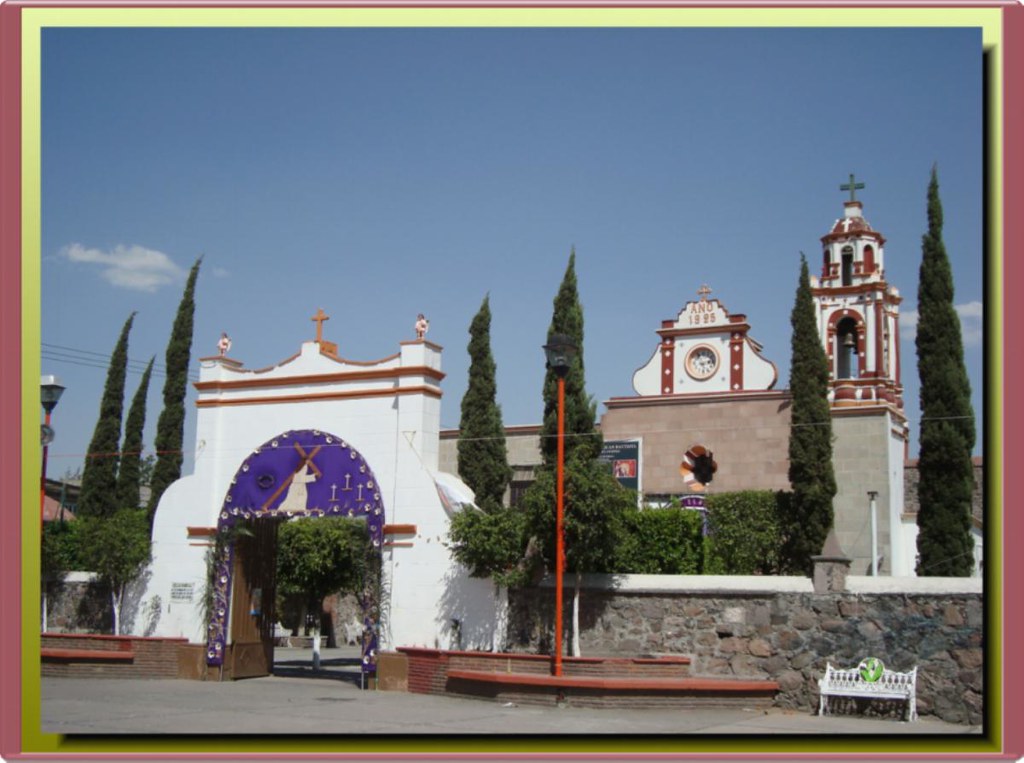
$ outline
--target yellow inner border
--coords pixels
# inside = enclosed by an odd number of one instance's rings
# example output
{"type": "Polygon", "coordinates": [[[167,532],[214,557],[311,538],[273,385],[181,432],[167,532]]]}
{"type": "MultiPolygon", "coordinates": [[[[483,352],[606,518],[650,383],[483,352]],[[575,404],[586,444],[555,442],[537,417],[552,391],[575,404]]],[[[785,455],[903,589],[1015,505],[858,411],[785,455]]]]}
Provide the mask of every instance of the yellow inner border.
{"type": "MultiPolygon", "coordinates": [[[[986,222],[989,235],[987,309],[993,317],[987,337],[986,393],[992,414],[986,424],[987,485],[1002,485],[1002,423],[1003,251],[1002,222],[1003,199],[1002,136],[1003,102],[1002,9],[980,8],[461,8],[333,8],[329,9],[117,8],[26,8],[22,10],[22,389],[29,393],[22,396],[22,748],[24,752],[94,753],[99,752],[294,752],[295,741],[210,738],[152,741],[75,738],[40,733],[39,584],[38,485],[42,457],[35,441],[39,411],[40,345],[41,95],[40,90],[41,30],[48,27],[792,27],[979,27],[984,51],[992,56],[987,96],[990,105],[988,141],[992,163],[988,168],[990,209],[986,222]]],[[[462,738],[409,742],[400,738],[346,738],[343,748],[346,752],[602,751],[608,753],[838,752],[828,739],[717,740],[694,737],[660,739],[527,739],[507,744],[462,738]]],[[[986,651],[992,668],[986,678],[991,733],[987,740],[943,739],[857,740],[856,752],[999,752],[1002,744],[1002,614],[994,603],[1002,600],[1002,495],[995,491],[987,499],[990,544],[985,550],[989,565],[986,651]]],[[[299,739],[302,752],[337,752],[338,743],[308,737],[299,739]]]]}

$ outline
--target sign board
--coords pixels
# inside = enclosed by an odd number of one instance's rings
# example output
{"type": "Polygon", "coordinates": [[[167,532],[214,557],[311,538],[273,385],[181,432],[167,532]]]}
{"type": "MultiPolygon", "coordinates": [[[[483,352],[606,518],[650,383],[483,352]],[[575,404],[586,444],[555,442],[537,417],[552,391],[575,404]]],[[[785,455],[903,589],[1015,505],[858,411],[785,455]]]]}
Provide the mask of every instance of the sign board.
{"type": "Polygon", "coordinates": [[[194,587],[195,583],[171,583],[170,601],[175,602],[184,602],[188,603],[193,601],[194,587]]]}
{"type": "Polygon", "coordinates": [[[600,462],[606,464],[613,475],[623,487],[640,492],[641,488],[641,439],[630,440],[615,440],[605,441],[599,458],[600,462]]]}

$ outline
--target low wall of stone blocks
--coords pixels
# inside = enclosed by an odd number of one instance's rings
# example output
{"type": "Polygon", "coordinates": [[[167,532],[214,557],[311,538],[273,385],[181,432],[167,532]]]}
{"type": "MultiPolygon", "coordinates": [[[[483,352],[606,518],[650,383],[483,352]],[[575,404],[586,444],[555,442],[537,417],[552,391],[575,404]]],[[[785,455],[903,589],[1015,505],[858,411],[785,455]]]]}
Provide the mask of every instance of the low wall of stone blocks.
{"type": "MultiPolygon", "coordinates": [[[[849,578],[848,591],[816,595],[808,578],[722,578],[659,576],[585,576],[580,602],[580,643],[583,656],[610,655],[628,656],[673,654],[690,657],[693,676],[728,676],[776,679],[780,686],[776,706],[810,711],[817,707],[817,683],[829,662],[840,667],[854,667],[867,656],[877,657],[892,670],[906,671],[918,665],[918,711],[950,722],[976,725],[982,722],[985,659],[983,606],[980,580],[849,578]]],[[[510,593],[508,651],[549,654],[553,630],[553,589],[548,580],[542,586],[510,593]]],[[[573,577],[566,582],[564,624],[570,629],[573,577]]]]}

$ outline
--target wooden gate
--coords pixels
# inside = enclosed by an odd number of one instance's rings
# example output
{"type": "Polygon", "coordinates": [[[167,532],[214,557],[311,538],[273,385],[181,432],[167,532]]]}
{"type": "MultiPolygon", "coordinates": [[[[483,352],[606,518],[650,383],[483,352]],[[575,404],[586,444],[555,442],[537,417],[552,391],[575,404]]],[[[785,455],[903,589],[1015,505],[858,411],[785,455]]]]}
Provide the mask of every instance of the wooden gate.
{"type": "Polygon", "coordinates": [[[273,631],[276,620],[275,607],[275,585],[277,520],[264,519],[251,522],[252,535],[241,534],[235,541],[230,621],[230,640],[228,674],[231,679],[265,676],[272,673],[274,654],[273,631]]]}

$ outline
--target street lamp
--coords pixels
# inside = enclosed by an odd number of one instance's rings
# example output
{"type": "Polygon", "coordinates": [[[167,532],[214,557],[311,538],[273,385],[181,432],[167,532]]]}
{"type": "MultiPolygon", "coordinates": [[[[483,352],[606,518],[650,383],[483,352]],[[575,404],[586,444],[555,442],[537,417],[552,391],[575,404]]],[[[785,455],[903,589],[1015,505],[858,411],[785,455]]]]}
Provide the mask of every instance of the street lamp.
{"type": "Polygon", "coordinates": [[[51,414],[65,388],[57,377],[53,375],[42,375],[40,385],[41,403],[45,412],[45,421],[41,429],[41,441],[43,446],[42,459],[41,494],[41,529],[43,521],[45,502],[46,478],[48,447],[54,436],[53,430],[50,426],[51,414]]]}
{"type": "Polygon", "coordinates": [[[878,560],[877,535],[876,500],[879,491],[867,491],[870,503],[871,550],[871,576],[878,576],[878,560]]]}
{"type": "Polygon", "coordinates": [[[571,338],[562,334],[551,334],[548,339],[548,344],[544,345],[548,368],[554,371],[558,379],[558,409],[556,513],[556,589],[554,663],[553,672],[555,676],[562,676],[562,634],[563,582],[565,561],[564,550],[564,432],[565,378],[571,366],[577,351],[576,346],[571,338]]]}

